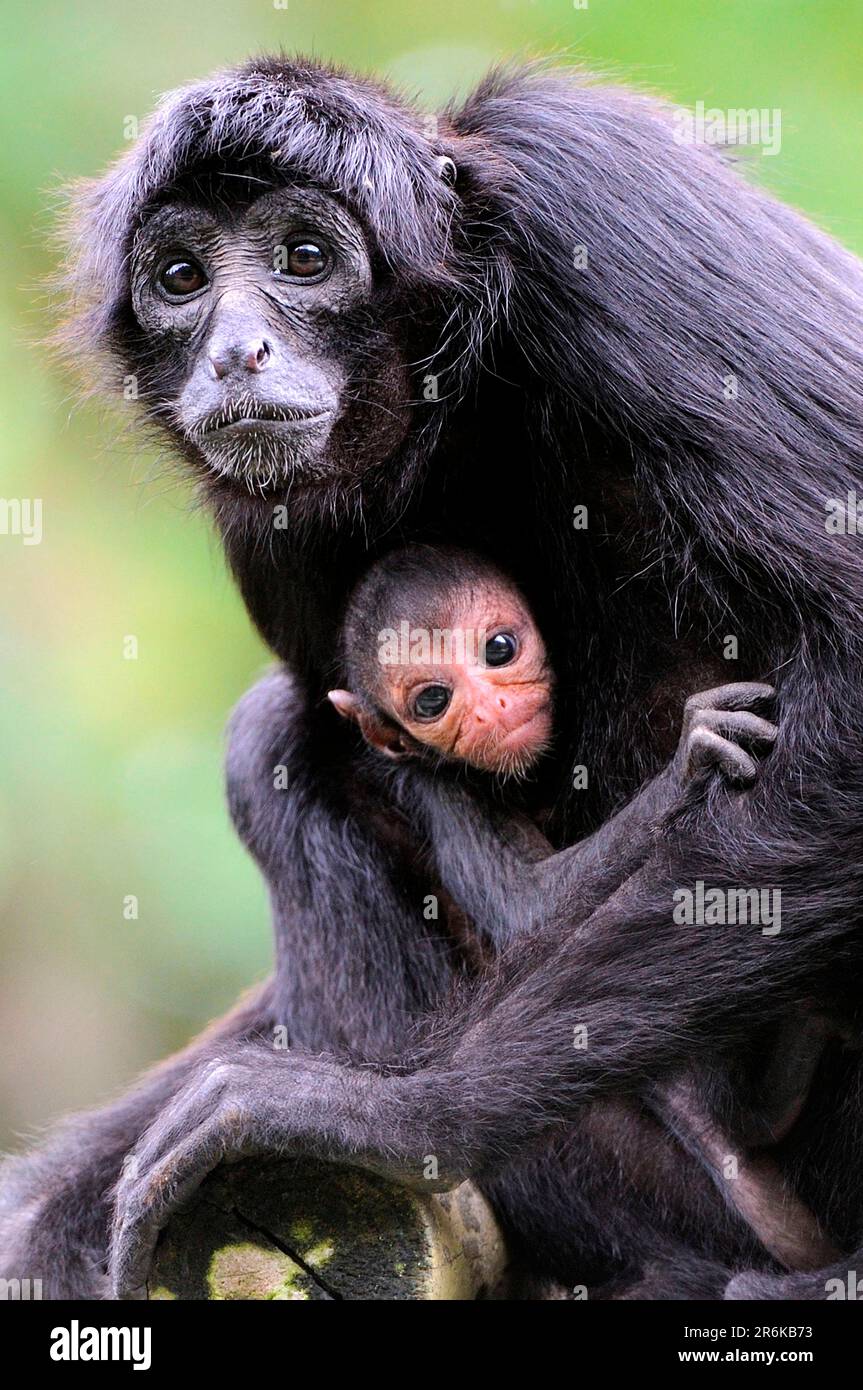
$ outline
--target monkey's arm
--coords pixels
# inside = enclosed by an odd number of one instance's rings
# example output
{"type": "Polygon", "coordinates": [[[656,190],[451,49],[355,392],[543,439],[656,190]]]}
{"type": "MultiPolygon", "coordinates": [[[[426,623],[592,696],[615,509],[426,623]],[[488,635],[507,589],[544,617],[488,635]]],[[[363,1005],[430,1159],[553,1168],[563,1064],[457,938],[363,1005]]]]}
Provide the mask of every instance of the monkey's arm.
{"type": "Polygon", "coordinates": [[[328,1053],[345,1049],[369,1059],[402,1046],[410,1018],[431,1006],[448,988],[451,969],[448,943],[422,913],[427,880],[414,875],[395,842],[383,839],[397,817],[391,809],[376,818],[377,787],[359,793],[360,771],[349,731],[333,718],[329,706],[310,708],[304,692],[289,672],[281,668],[264,677],[241,701],[231,721],[227,762],[229,803],[235,827],[266,878],[272,902],[278,996],[291,1045],[328,1053]]]}
{"type": "Polygon", "coordinates": [[[717,769],[728,783],[741,788],[754,782],[758,768],[750,750],[767,750],[776,736],[776,727],[753,711],[768,706],[774,692],[771,686],[755,683],[734,683],[694,695],[686,702],[681,736],[674,760],[629,803],[590,837],[555,855],[532,842],[524,827],[478,801],[467,789],[446,775],[434,777],[421,767],[407,766],[397,774],[397,793],[427,831],[445,887],[481,929],[499,944],[566,913],[572,927],[584,919],[643,864],[655,847],[660,823],[681,804],[687,786],[698,773],[717,769]]]}

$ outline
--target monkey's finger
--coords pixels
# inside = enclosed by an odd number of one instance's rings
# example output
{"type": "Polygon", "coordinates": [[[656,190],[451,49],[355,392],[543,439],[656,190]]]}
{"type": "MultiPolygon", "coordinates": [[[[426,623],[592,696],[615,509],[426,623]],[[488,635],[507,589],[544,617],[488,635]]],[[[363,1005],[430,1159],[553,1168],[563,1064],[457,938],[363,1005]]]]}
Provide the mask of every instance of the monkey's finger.
{"type": "Polygon", "coordinates": [[[687,745],[688,768],[693,773],[704,768],[717,768],[731,782],[737,785],[748,785],[754,782],[757,775],[757,763],[744,749],[707,728],[699,727],[690,735],[687,745]]]}
{"type": "Polygon", "coordinates": [[[757,682],[734,682],[694,694],[686,701],[685,708],[687,714],[702,710],[711,709],[737,710],[759,706],[769,705],[775,697],[775,688],[769,684],[757,682]]]}
{"type": "Polygon", "coordinates": [[[746,709],[737,711],[717,709],[700,710],[695,720],[692,732],[703,728],[740,743],[757,748],[773,744],[779,732],[777,726],[746,709]]]}
{"type": "Polygon", "coordinates": [[[193,1193],[208,1174],[215,1169],[225,1156],[223,1128],[216,1118],[203,1125],[180,1146],[119,1194],[110,1261],[110,1271],[114,1297],[121,1300],[135,1300],[146,1296],[146,1285],[158,1236],[176,1209],[193,1193]]]}

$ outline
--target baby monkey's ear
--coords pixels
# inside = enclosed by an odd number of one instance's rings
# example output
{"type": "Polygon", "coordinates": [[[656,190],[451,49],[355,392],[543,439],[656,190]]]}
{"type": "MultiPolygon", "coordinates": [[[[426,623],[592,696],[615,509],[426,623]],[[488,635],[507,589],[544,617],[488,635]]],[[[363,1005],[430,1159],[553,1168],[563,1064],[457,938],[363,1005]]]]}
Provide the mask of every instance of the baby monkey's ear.
{"type": "Polygon", "coordinates": [[[375,711],[370,710],[354,693],[341,689],[329,691],[327,697],[341,716],[356,723],[367,743],[376,750],[393,759],[399,759],[410,756],[416,752],[416,748],[396,723],[375,711]]]}

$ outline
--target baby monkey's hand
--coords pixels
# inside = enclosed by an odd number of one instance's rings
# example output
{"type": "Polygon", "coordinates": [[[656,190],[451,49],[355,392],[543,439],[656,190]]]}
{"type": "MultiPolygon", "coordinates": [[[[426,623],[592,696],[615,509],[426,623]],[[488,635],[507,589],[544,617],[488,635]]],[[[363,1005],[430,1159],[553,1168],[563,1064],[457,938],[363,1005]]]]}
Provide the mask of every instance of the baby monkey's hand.
{"type": "Polygon", "coordinates": [[[769,752],[777,736],[778,728],[755,710],[770,712],[776,693],[771,685],[752,682],[726,684],[691,696],[685,704],[682,733],[672,767],[684,784],[703,769],[716,768],[731,785],[738,787],[752,785],[757,775],[758,765],[754,754],[761,756],[769,752]]]}

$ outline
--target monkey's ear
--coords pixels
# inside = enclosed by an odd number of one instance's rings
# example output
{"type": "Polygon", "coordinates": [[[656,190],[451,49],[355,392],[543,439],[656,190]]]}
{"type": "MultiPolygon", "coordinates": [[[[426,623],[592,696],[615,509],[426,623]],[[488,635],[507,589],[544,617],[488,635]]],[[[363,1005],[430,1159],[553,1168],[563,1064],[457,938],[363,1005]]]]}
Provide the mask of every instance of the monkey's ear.
{"type": "Polygon", "coordinates": [[[393,760],[399,760],[415,755],[417,751],[417,745],[395,724],[382,717],[364,714],[360,721],[360,726],[364,737],[371,747],[393,760]]]}
{"type": "Polygon", "coordinates": [[[328,691],[328,698],[342,717],[356,722],[366,742],[373,748],[386,756],[396,760],[410,756],[416,751],[409,738],[397,724],[379,713],[369,710],[354,693],[344,690],[328,691]]]}
{"type": "Polygon", "coordinates": [[[435,159],[435,165],[438,176],[444,183],[451,187],[455,186],[458,176],[458,170],[455,161],[448,155],[440,154],[435,159]]]}
{"type": "Polygon", "coordinates": [[[362,710],[362,704],[358,697],[353,693],[343,689],[335,689],[328,692],[327,697],[340,715],[344,718],[359,723],[362,710]]]}

